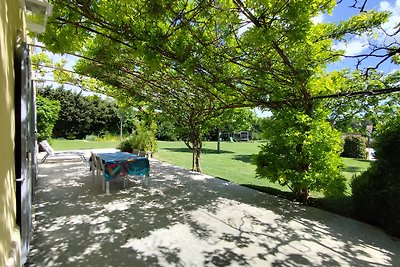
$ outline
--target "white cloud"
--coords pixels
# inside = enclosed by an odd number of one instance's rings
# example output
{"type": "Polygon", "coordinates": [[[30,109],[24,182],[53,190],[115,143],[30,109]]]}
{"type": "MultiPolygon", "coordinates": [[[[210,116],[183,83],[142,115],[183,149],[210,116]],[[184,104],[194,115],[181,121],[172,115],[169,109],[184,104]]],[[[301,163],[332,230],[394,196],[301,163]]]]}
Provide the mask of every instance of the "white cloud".
{"type": "Polygon", "coordinates": [[[325,15],[323,13],[319,13],[318,15],[312,18],[311,17],[311,21],[315,24],[318,24],[323,22],[325,19],[325,15]]]}
{"type": "Polygon", "coordinates": [[[386,32],[390,34],[394,34],[398,29],[397,26],[399,25],[400,21],[400,0],[397,0],[393,5],[387,1],[384,1],[380,2],[379,9],[381,11],[388,11],[392,13],[389,17],[387,22],[383,24],[383,28],[386,32]]]}
{"type": "Polygon", "coordinates": [[[359,54],[365,50],[368,49],[368,42],[360,38],[354,38],[353,40],[346,42],[340,42],[332,46],[333,49],[344,50],[345,50],[345,53],[343,53],[347,56],[353,56],[359,54]]]}
{"type": "MultiPolygon", "coordinates": [[[[353,39],[346,42],[340,42],[332,46],[333,49],[338,49],[345,50],[345,55],[349,56],[353,56],[364,52],[369,49],[368,40],[372,43],[376,43],[378,45],[388,44],[394,41],[398,35],[398,34],[392,37],[387,36],[384,32],[380,31],[379,30],[378,36],[373,39],[370,39],[374,37],[363,35],[358,37],[354,37],[353,39]]],[[[400,0],[396,0],[396,2],[392,1],[381,1],[377,9],[380,11],[388,11],[392,14],[389,17],[387,22],[382,25],[382,27],[386,33],[390,34],[394,34],[398,30],[398,26],[400,22],[400,0]]]]}

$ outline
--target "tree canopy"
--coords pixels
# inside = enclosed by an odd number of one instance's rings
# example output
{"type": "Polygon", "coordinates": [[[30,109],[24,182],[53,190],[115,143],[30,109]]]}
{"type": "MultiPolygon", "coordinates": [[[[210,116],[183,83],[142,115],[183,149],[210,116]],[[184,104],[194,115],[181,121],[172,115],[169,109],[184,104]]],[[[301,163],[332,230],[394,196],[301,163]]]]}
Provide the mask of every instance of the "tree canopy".
{"type": "MultiPolygon", "coordinates": [[[[45,33],[38,37],[49,50],[55,52],[79,54],[80,59],[74,70],[78,72],[99,80],[108,85],[107,93],[123,99],[128,98],[137,103],[144,103],[163,110],[187,127],[185,131],[199,161],[201,148],[201,131],[205,121],[220,114],[222,110],[238,107],[259,107],[272,109],[276,120],[277,133],[260,153],[258,163],[258,174],[269,179],[282,179],[297,193],[307,197],[309,189],[321,190],[332,195],[342,189],[343,179],[339,173],[340,161],[333,155],[338,153],[338,133],[329,128],[326,121],[329,115],[323,99],[347,95],[359,95],[367,93],[364,88],[360,93],[350,86],[342,86],[341,77],[325,73],[326,64],[339,60],[343,53],[332,46],[334,41],[341,41],[353,35],[373,35],[388,18],[390,13],[364,10],[347,20],[339,23],[313,23],[312,19],[321,13],[330,13],[336,4],[335,0],[302,0],[292,1],[270,0],[249,1],[233,0],[160,1],[128,0],[102,0],[96,1],[54,0],[54,14],[45,33]],[[277,159],[273,168],[261,157],[273,159],[278,158],[288,158],[292,160],[289,167],[277,159]],[[276,138],[289,136],[284,146],[276,138]],[[268,149],[275,155],[266,155],[268,149]],[[336,182],[338,186],[329,186],[336,182]],[[324,159],[326,168],[322,167],[324,159]]],[[[389,50],[386,46],[387,54],[393,56],[394,47],[389,50]]]]}

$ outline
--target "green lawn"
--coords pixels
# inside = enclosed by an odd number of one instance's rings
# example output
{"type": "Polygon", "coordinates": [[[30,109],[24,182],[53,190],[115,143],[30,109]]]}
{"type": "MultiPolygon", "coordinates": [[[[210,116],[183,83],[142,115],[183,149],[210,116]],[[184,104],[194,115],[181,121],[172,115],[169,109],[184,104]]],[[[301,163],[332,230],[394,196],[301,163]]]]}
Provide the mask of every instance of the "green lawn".
{"type": "MultiPolygon", "coordinates": [[[[255,166],[251,164],[252,159],[252,155],[258,153],[261,142],[243,142],[237,143],[225,142],[221,142],[221,154],[217,154],[217,142],[204,142],[203,147],[203,152],[201,156],[201,165],[203,173],[228,180],[235,183],[263,189],[266,191],[277,189],[287,192],[290,190],[286,187],[283,187],[278,184],[272,183],[264,179],[260,179],[255,176],[255,166]]],[[[181,142],[165,142],[159,141],[159,151],[153,156],[160,160],[168,162],[172,164],[190,169],[192,162],[192,152],[181,142]]],[[[343,172],[349,183],[354,174],[358,174],[367,169],[370,163],[369,161],[349,158],[343,158],[345,166],[343,172]]],[[[321,197],[321,194],[313,193],[314,197],[321,197]]],[[[351,194],[349,186],[346,194],[351,194]]]]}
{"type": "Polygon", "coordinates": [[[350,180],[355,174],[357,175],[361,173],[366,170],[369,166],[371,162],[372,161],[360,159],[347,158],[343,158],[345,167],[344,168],[343,172],[347,179],[350,180]]]}
{"type": "MultiPolygon", "coordinates": [[[[265,179],[260,179],[255,177],[255,166],[251,164],[252,159],[252,155],[258,153],[261,142],[243,142],[237,143],[225,142],[221,142],[221,154],[217,154],[217,142],[204,142],[203,147],[203,152],[201,158],[201,165],[203,173],[239,184],[244,185],[272,194],[290,198],[292,197],[288,188],[270,182],[265,179]]],[[[158,145],[159,149],[154,155],[156,159],[189,169],[191,168],[192,160],[192,152],[181,142],[167,142],[159,141],[158,145]]],[[[325,198],[323,194],[312,192],[311,195],[310,204],[319,208],[350,217],[352,217],[353,213],[350,188],[349,185],[345,196],[338,198],[325,198]]],[[[68,140],[54,139],[51,144],[55,150],[74,150],[85,149],[108,148],[116,148],[119,143],[118,141],[98,141],[76,140],[68,140]]],[[[343,158],[344,162],[344,167],[343,172],[349,183],[353,176],[360,173],[368,168],[370,162],[366,160],[362,160],[347,158],[343,158]]]]}
{"type": "MultiPolygon", "coordinates": [[[[290,190],[286,187],[283,187],[278,184],[271,183],[265,179],[260,179],[255,176],[255,166],[251,164],[252,156],[257,153],[262,142],[221,142],[221,154],[217,154],[217,142],[204,142],[201,158],[201,165],[203,173],[216,177],[228,180],[235,183],[245,185],[275,194],[284,194],[290,190]]],[[[191,168],[192,160],[192,152],[185,146],[183,142],[170,142],[158,141],[158,151],[153,155],[156,159],[189,169],[191,168]]],[[[119,143],[118,141],[104,141],[68,140],[54,139],[51,144],[55,150],[73,150],[84,149],[107,148],[116,148],[119,143]]],[[[348,158],[344,158],[345,167],[343,172],[349,182],[350,182],[354,174],[358,174],[367,169],[370,163],[368,160],[360,160],[348,158]]],[[[322,195],[317,193],[311,193],[315,197],[322,197],[322,195]]],[[[347,195],[351,194],[350,188],[348,188],[347,195]]]]}
{"type": "MultiPolygon", "coordinates": [[[[255,166],[251,164],[252,156],[257,153],[262,142],[241,142],[237,143],[225,142],[221,142],[221,154],[217,153],[217,142],[204,142],[201,158],[201,166],[203,173],[239,184],[248,186],[277,195],[286,195],[289,189],[278,184],[272,183],[264,179],[257,178],[255,174],[255,166]]],[[[170,142],[158,141],[158,151],[153,155],[156,159],[189,169],[192,167],[192,152],[187,148],[183,142],[170,142]]],[[[100,141],[72,140],[54,139],[51,144],[55,150],[73,150],[84,149],[107,148],[116,148],[120,141],[100,141]]],[[[343,172],[349,183],[355,174],[359,174],[368,168],[370,162],[366,160],[343,158],[345,166],[343,172]]],[[[311,195],[318,198],[324,197],[322,194],[313,192],[311,195]]],[[[345,195],[351,195],[350,186],[345,195]]]]}
{"type": "MultiPolygon", "coordinates": [[[[217,142],[204,142],[201,157],[201,164],[202,172],[206,174],[228,180],[238,184],[277,188],[278,189],[286,191],[287,189],[277,184],[272,183],[264,179],[258,179],[255,175],[255,166],[251,164],[252,159],[252,155],[258,153],[260,142],[239,142],[235,143],[229,142],[221,142],[220,150],[221,154],[217,154],[217,142]]],[[[158,146],[159,147],[158,152],[153,156],[157,159],[179,166],[189,169],[191,169],[192,163],[192,151],[186,147],[183,142],[167,142],[159,141],[158,146]]]]}
{"type": "Polygon", "coordinates": [[[76,150],[91,149],[112,148],[116,148],[117,146],[120,142],[118,141],[98,141],[76,140],[54,139],[52,139],[51,142],[51,146],[52,146],[54,150],[58,151],[69,150],[76,150]]]}
{"type": "MultiPolygon", "coordinates": [[[[232,182],[254,188],[261,191],[291,199],[293,196],[288,188],[270,182],[265,179],[260,179],[255,177],[255,166],[251,164],[252,155],[258,153],[261,142],[243,142],[239,143],[221,142],[221,154],[217,154],[216,149],[216,142],[205,142],[203,145],[204,149],[201,158],[201,166],[203,172],[212,176],[228,180],[232,182]]],[[[370,164],[370,161],[348,158],[343,158],[344,166],[343,173],[347,179],[348,183],[348,187],[344,196],[333,198],[326,198],[323,194],[315,192],[311,192],[310,205],[332,212],[348,217],[353,217],[354,212],[352,204],[350,183],[352,178],[355,174],[359,174],[368,168],[370,164]]],[[[190,169],[192,162],[192,155],[190,150],[181,142],[159,142],[159,150],[154,156],[158,159],[172,164],[190,169]]]]}

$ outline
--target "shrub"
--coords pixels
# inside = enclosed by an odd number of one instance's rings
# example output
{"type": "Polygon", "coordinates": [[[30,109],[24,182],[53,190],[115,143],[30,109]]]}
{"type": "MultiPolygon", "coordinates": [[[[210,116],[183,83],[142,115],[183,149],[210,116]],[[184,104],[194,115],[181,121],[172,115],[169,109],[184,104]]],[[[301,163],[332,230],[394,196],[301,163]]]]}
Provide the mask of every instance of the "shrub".
{"type": "Polygon", "coordinates": [[[300,111],[296,111],[289,109],[282,109],[275,114],[265,135],[267,142],[260,146],[260,152],[255,156],[253,161],[256,166],[256,172],[258,177],[267,179],[272,182],[277,182],[283,186],[287,186],[297,195],[299,200],[306,202],[308,199],[309,191],[322,192],[327,196],[338,197],[343,195],[346,187],[345,182],[345,178],[341,172],[342,161],[339,156],[339,152],[342,148],[339,132],[333,129],[325,120],[323,112],[317,113],[312,117],[300,111]]]}
{"type": "Polygon", "coordinates": [[[157,150],[157,141],[155,137],[156,129],[156,124],[151,122],[148,127],[144,121],[137,121],[135,124],[135,129],[130,137],[126,140],[121,143],[119,147],[121,151],[128,152],[132,152],[133,149],[136,149],[147,152],[150,151],[153,153],[157,150]]]}
{"type": "Polygon", "coordinates": [[[100,134],[101,138],[98,138],[98,141],[116,141],[120,140],[120,135],[115,134],[106,132],[101,132],[100,134]]]}
{"type": "Polygon", "coordinates": [[[360,136],[350,135],[352,136],[347,136],[344,141],[344,145],[342,155],[344,157],[365,159],[366,157],[366,141],[364,137],[360,136]]]}
{"type": "Polygon", "coordinates": [[[355,178],[352,182],[352,196],[356,214],[359,218],[367,222],[381,226],[393,235],[400,236],[400,200],[400,165],[397,163],[400,156],[400,116],[384,127],[383,131],[376,137],[376,151],[377,159],[365,173],[355,178]]]}
{"type": "Polygon", "coordinates": [[[58,118],[54,126],[53,135],[55,138],[82,139],[86,137],[86,135],[98,135],[103,131],[107,131],[115,134],[119,133],[119,122],[120,120],[117,113],[117,107],[116,103],[101,99],[100,97],[95,95],[89,96],[84,96],[62,88],[52,89],[50,86],[45,88],[38,88],[38,95],[40,95],[50,99],[59,101],[61,108],[58,118]]]}
{"type": "Polygon", "coordinates": [[[129,138],[127,139],[123,141],[122,141],[118,147],[122,152],[127,152],[131,153],[133,150],[131,143],[131,138],[129,138]]]}
{"type": "Polygon", "coordinates": [[[358,176],[354,177],[351,183],[352,193],[352,197],[356,214],[358,218],[364,221],[368,222],[372,224],[379,225],[379,215],[376,213],[380,210],[378,208],[379,206],[376,200],[377,198],[377,190],[376,179],[372,178],[375,176],[375,171],[371,168],[358,176]]]}
{"type": "Polygon", "coordinates": [[[59,112],[61,108],[59,101],[53,100],[48,99],[37,94],[36,104],[37,114],[37,138],[38,142],[50,139],[52,136],[53,129],[56,122],[59,116],[59,112]]]}
{"type": "Polygon", "coordinates": [[[96,141],[98,137],[95,135],[86,135],[85,140],[90,141],[96,141]]]}

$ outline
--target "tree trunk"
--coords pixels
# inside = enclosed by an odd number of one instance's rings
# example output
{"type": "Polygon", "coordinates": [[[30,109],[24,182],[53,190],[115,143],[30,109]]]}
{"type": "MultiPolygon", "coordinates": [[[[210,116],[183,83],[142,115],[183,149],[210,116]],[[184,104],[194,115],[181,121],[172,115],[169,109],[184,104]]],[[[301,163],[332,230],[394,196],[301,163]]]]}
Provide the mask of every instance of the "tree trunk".
{"type": "Polygon", "coordinates": [[[197,172],[200,172],[201,174],[201,167],[200,163],[201,153],[201,148],[197,148],[193,150],[194,165],[195,165],[193,170],[197,172]]]}
{"type": "Polygon", "coordinates": [[[195,166],[194,168],[195,164],[195,150],[193,147],[192,152],[192,166],[191,170],[194,171],[195,171],[195,166]]]}
{"type": "Polygon", "coordinates": [[[191,136],[192,144],[193,157],[192,162],[192,170],[197,172],[201,172],[200,158],[201,156],[202,142],[200,133],[200,129],[196,128],[192,131],[192,138],[191,136]]]}
{"type": "Polygon", "coordinates": [[[305,188],[302,188],[298,190],[297,189],[296,195],[298,196],[296,196],[298,201],[304,204],[306,204],[308,202],[309,198],[309,191],[307,187],[303,187],[305,188]]]}

